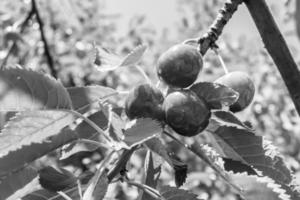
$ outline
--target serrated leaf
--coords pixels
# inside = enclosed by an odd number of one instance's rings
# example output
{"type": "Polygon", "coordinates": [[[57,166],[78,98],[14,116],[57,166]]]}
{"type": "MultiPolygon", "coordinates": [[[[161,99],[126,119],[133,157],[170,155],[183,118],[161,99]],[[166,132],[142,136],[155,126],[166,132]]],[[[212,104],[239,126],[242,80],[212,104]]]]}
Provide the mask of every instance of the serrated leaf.
{"type": "Polygon", "coordinates": [[[111,105],[107,106],[102,106],[102,108],[101,109],[108,120],[108,124],[107,131],[112,139],[117,142],[120,142],[123,137],[124,137],[123,132],[124,128],[125,130],[126,123],[118,114],[114,112],[114,110],[111,105]]]}
{"type": "Polygon", "coordinates": [[[239,96],[237,92],[232,89],[228,87],[218,83],[208,82],[198,82],[193,85],[190,89],[196,93],[197,95],[205,100],[211,109],[222,109],[223,106],[229,106],[236,102],[239,96]]]}
{"type": "Polygon", "coordinates": [[[151,151],[157,154],[163,158],[174,170],[175,182],[176,186],[179,187],[186,181],[187,173],[188,166],[178,158],[175,154],[171,153],[167,150],[165,145],[163,145],[160,139],[156,137],[146,141],[145,144],[151,151]]]}
{"type": "Polygon", "coordinates": [[[81,113],[85,113],[86,112],[94,105],[90,105],[100,99],[111,95],[117,93],[117,91],[111,88],[102,86],[87,86],[83,87],[73,87],[67,88],[67,90],[69,94],[72,101],[73,107],[76,110],[81,113]]]}
{"type": "Polygon", "coordinates": [[[248,176],[244,174],[235,174],[237,175],[232,175],[231,177],[234,183],[242,187],[243,191],[243,197],[248,200],[257,200],[261,199],[268,200],[290,200],[290,198],[286,195],[284,190],[280,188],[280,186],[275,184],[274,181],[269,178],[263,177],[252,176],[248,176]]]}
{"type": "Polygon", "coordinates": [[[149,149],[153,152],[157,154],[163,158],[171,167],[172,165],[172,160],[169,155],[169,153],[166,148],[166,147],[158,137],[154,137],[149,140],[146,141],[145,144],[148,148],[149,149]]]}
{"type": "Polygon", "coordinates": [[[102,200],[104,197],[107,191],[108,186],[108,182],[107,173],[104,171],[98,170],[97,172],[91,180],[89,184],[89,185],[84,193],[83,198],[83,200],[102,200]]]}
{"type": "Polygon", "coordinates": [[[106,49],[102,47],[98,47],[94,46],[93,52],[94,54],[93,63],[95,68],[100,71],[102,72],[115,70],[116,69],[120,66],[121,60],[121,58],[106,49]]]}
{"type": "MultiPolygon", "coordinates": [[[[29,194],[22,198],[22,200],[62,200],[66,200],[65,198],[60,195],[56,192],[48,191],[50,190],[40,189],[29,194]]],[[[80,197],[77,186],[74,186],[74,187],[63,190],[64,193],[70,197],[72,198],[70,199],[79,200],[80,198],[80,197]]],[[[91,179],[93,174],[90,172],[88,173],[84,173],[82,177],[80,176],[81,187],[82,191],[85,191],[87,187],[87,182],[91,179]]]]}
{"type": "MultiPolygon", "coordinates": [[[[145,160],[145,185],[149,186],[152,188],[156,189],[158,180],[160,176],[161,172],[162,159],[158,159],[158,157],[152,154],[148,149],[147,154],[145,160]]],[[[154,200],[156,199],[147,193],[143,192],[142,195],[141,200],[154,200]]]]}
{"type": "Polygon", "coordinates": [[[231,171],[235,173],[241,173],[245,172],[249,175],[257,175],[256,171],[250,166],[243,163],[242,162],[233,160],[229,158],[223,158],[224,164],[224,169],[227,171],[231,171]]]}
{"type": "Polygon", "coordinates": [[[75,186],[77,183],[77,178],[70,172],[62,168],[59,168],[59,171],[56,169],[50,166],[48,166],[40,170],[39,171],[39,182],[43,188],[48,190],[56,192],[58,191],[62,191],[67,188],[71,188],[75,186]]]}
{"type": "Polygon", "coordinates": [[[170,155],[170,156],[172,160],[174,172],[175,178],[175,183],[177,187],[179,187],[183,185],[186,181],[188,168],[187,164],[186,164],[179,159],[178,157],[173,154],[170,155]]]}
{"type": "Polygon", "coordinates": [[[0,184],[0,199],[13,200],[15,200],[24,196],[38,189],[39,184],[38,183],[38,176],[36,171],[30,168],[26,168],[22,170],[11,174],[4,179],[0,184]]]}
{"type": "Polygon", "coordinates": [[[72,105],[70,98],[66,90],[58,81],[51,77],[31,70],[21,69],[16,67],[12,68],[0,70],[0,93],[1,97],[0,102],[0,111],[22,111],[33,110],[56,109],[71,109],[72,105]]]}
{"type": "MultiPolygon", "coordinates": [[[[58,200],[66,200],[66,199],[56,192],[52,192],[48,190],[42,189],[33,192],[23,197],[22,200],[58,200]]],[[[71,199],[78,200],[80,199],[80,196],[79,196],[77,187],[72,187],[74,188],[63,191],[66,195],[68,195],[71,199]]]]}
{"type": "Polygon", "coordinates": [[[235,127],[239,129],[246,129],[250,131],[255,131],[250,127],[248,126],[238,119],[232,112],[228,111],[215,111],[211,113],[213,114],[212,115],[210,119],[210,123],[208,129],[211,131],[213,131],[221,126],[235,127]]]}
{"type": "MultiPolygon", "coordinates": [[[[71,129],[68,126],[61,130],[59,134],[51,137],[40,143],[33,143],[29,146],[22,146],[22,148],[12,152],[5,156],[0,158],[0,177],[12,171],[19,169],[38,158],[66,144],[79,138],[91,139],[96,135],[96,131],[85,122],[82,122],[77,126],[75,130],[71,129]]],[[[106,126],[107,121],[102,120],[107,118],[100,112],[98,112],[88,117],[88,118],[102,128],[106,126]]]]}
{"type": "Polygon", "coordinates": [[[160,189],[160,191],[161,195],[167,200],[199,200],[197,197],[197,195],[190,192],[186,190],[176,188],[168,186],[165,186],[160,189]]]}
{"type": "Polygon", "coordinates": [[[272,179],[283,188],[284,188],[289,195],[293,196],[298,194],[293,189],[289,189],[292,185],[292,176],[291,172],[286,165],[283,160],[273,148],[271,148],[270,144],[265,142],[261,136],[256,136],[254,133],[244,129],[238,129],[235,127],[231,127],[221,126],[211,135],[216,139],[217,143],[221,148],[223,152],[218,152],[223,156],[242,163],[251,167],[256,170],[258,174],[262,173],[261,174],[268,177],[272,179]]]}
{"type": "Polygon", "coordinates": [[[59,133],[61,129],[72,123],[74,119],[73,115],[66,111],[28,111],[26,112],[20,112],[7,123],[4,128],[0,134],[0,158],[5,156],[11,152],[20,149],[24,146],[28,146],[34,143],[42,143],[47,137],[53,136],[59,133]]]}
{"type": "Polygon", "coordinates": [[[136,47],[123,59],[123,60],[120,65],[121,66],[131,66],[137,64],[141,59],[147,49],[147,46],[145,45],[140,45],[136,47]]]}
{"type": "Polygon", "coordinates": [[[70,145],[66,147],[67,149],[68,150],[63,149],[62,154],[60,157],[60,163],[63,165],[70,165],[68,164],[76,165],[78,162],[79,161],[81,166],[81,162],[80,162],[83,158],[91,156],[95,150],[96,151],[99,147],[99,145],[94,144],[90,143],[86,143],[78,141],[74,141],[73,143],[69,144],[70,145]]]}
{"type": "Polygon", "coordinates": [[[162,133],[162,128],[159,122],[149,118],[140,118],[136,120],[135,120],[132,126],[131,127],[124,130],[124,142],[129,146],[134,146],[138,144],[142,143],[162,133]]]}

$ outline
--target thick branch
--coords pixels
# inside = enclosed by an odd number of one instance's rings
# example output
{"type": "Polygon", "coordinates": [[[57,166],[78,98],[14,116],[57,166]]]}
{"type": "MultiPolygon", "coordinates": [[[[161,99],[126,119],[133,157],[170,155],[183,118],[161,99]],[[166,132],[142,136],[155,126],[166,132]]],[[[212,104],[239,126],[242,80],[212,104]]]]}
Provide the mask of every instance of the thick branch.
{"type": "Polygon", "coordinates": [[[56,70],[54,66],[54,63],[50,50],[45,34],[43,28],[44,25],[39,13],[39,11],[36,4],[35,0],[32,0],[32,8],[36,16],[36,19],[39,25],[40,32],[42,41],[44,45],[44,52],[46,57],[48,61],[49,68],[52,76],[56,78],[57,78],[57,74],[56,70]]]}
{"type": "Polygon", "coordinates": [[[223,30],[223,29],[234,13],[237,9],[239,5],[244,1],[242,0],[227,0],[224,5],[219,11],[218,15],[206,34],[202,37],[201,37],[199,41],[200,45],[200,51],[203,56],[206,53],[208,49],[216,45],[215,44],[215,43],[221,34],[223,30]]]}
{"type": "Polygon", "coordinates": [[[270,11],[265,1],[266,0],[244,0],[245,3],[257,27],[266,48],[276,65],[286,85],[297,110],[297,111],[300,116],[300,73],[296,64],[282,35],[276,24],[270,11]]]}

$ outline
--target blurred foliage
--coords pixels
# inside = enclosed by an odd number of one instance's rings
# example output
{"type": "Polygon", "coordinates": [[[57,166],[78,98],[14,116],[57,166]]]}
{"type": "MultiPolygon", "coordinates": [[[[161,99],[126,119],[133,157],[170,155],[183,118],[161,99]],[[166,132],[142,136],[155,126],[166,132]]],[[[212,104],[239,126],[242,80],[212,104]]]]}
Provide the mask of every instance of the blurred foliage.
{"type": "MultiPolygon", "coordinates": [[[[191,1],[178,0],[178,18],[172,30],[166,29],[160,32],[150,26],[145,15],[134,16],[130,21],[127,30],[121,34],[117,34],[118,20],[123,16],[109,13],[102,0],[59,0],[45,1],[41,0],[37,2],[40,13],[45,25],[44,28],[59,78],[66,87],[97,84],[107,86],[121,90],[127,90],[138,83],[144,82],[143,78],[135,68],[119,69],[113,72],[99,72],[92,66],[93,52],[93,42],[118,55],[125,55],[139,44],[147,44],[149,47],[142,61],[141,65],[155,83],[157,79],[155,69],[156,61],[160,54],[171,46],[184,40],[201,36],[207,29],[214,19],[218,10],[222,5],[222,1],[213,0],[209,1],[189,0],[191,1]]],[[[228,35],[222,35],[218,43],[223,58],[230,71],[238,70],[245,71],[253,78],[256,88],[256,95],[254,101],[246,110],[239,114],[242,119],[251,121],[258,133],[267,138],[275,144],[300,180],[300,134],[300,121],[284,84],[276,68],[259,39],[251,40],[247,37],[233,38],[228,35]]],[[[185,150],[166,139],[169,148],[190,166],[187,182],[183,187],[191,190],[204,199],[238,199],[227,185],[215,175],[214,171],[185,150]]],[[[49,72],[47,61],[45,57],[38,25],[35,20],[31,20],[24,33],[20,36],[23,40],[18,40],[17,45],[8,61],[9,65],[17,63],[24,67],[40,71],[49,72]]],[[[0,64],[4,60],[11,44],[8,33],[16,28],[28,14],[31,8],[30,0],[1,0],[0,5],[0,64]]],[[[289,1],[285,7],[273,9],[274,13],[282,13],[275,16],[279,24],[287,24],[281,27],[297,62],[300,63],[299,51],[296,32],[293,15],[294,10],[294,1],[289,1]]],[[[205,57],[205,67],[198,81],[213,81],[224,73],[216,56],[210,50],[205,57]]],[[[138,194],[136,188],[130,188],[124,183],[115,183],[110,185],[108,192],[108,197],[125,200],[136,198],[138,194]]],[[[142,181],[145,150],[135,153],[128,166],[128,176],[138,181],[142,181]]],[[[172,170],[168,165],[164,165],[160,183],[166,185],[175,185],[172,170]]],[[[89,168],[93,168],[100,158],[94,154],[87,159],[81,160],[89,168]]],[[[197,137],[202,143],[210,141],[204,134],[197,137]]],[[[51,162],[56,159],[57,154],[54,154],[51,162]]],[[[2,115],[1,124],[6,120],[2,115]]],[[[41,162],[47,162],[44,158],[41,162]]]]}

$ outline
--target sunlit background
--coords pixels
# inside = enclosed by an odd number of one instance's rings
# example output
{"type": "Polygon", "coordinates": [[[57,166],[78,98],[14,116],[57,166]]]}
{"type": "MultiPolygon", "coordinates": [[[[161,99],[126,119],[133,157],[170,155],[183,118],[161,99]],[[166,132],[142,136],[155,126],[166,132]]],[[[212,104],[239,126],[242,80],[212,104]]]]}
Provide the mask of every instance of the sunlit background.
{"type": "MultiPolygon", "coordinates": [[[[67,87],[91,85],[97,84],[114,88],[120,90],[128,90],[134,86],[145,81],[138,71],[132,68],[120,69],[113,72],[99,72],[93,65],[94,54],[93,43],[110,51],[115,56],[121,57],[126,55],[139,44],[148,44],[148,49],[140,64],[154,83],[158,82],[155,67],[158,57],[168,48],[189,38],[199,37],[205,33],[215,18],[218,10],[222,7],[224,1],[218,0],[65,0],[39,0],[38,4],[42,18],[45,24],[44,28],[55,64],[59,80],[67,87]]],[[[225,28],[224,32],[217,42],[220,48],[220,53],[230,71],[240,70],[248,73],[254,81],[256,92],[254,100],[250,106],[242,112],[237,114],[242,120],[249,120],[255,129],[257,134],[263,136],[272,142],[283,155],[288,164],[300,181],[300,121],[288,93],[276,67],[266,51],[253,22],[245,6],[241,5],[238,10],[225,28]]],[[[172,147],[178,156],[189,164],[189,171],[192,175],[188,177],[187,183],[184,187],[191,190],[205,199],[238,199],[230,187],[222,182],[209,167],[181,149],[172,147]]],[[[35,21],[31,21],[19,38],[22,38],[17,47],[7,61],[8,65],[19,64],[23,67],[49,73],[49,67],[44,55],[43,44],[40,39],[39,27],[35,21]]],[[[279,27],[291,50],[296,62],[300,64],[300,44],[296,29],[297,20],[295,16],[295,0],[266,0],[279,27]]],[[[0,39],[0,64],[4,61],[9,49],[7,33],[12,30],[26,17],[30,9],[30,0],[0,0],[0,39]]],[[[197,81],[212,81],[225,74],[215,54],[210,51],[204,56],[204,68],[197,81]]],[[[118,184],[108,190],[115,199],[129,200],[137,196],[137,190],[118,184]]],[[[141,170],[143,166],[143,153],[134,156],[129,166],[129,176],[142,179],[141,170]]],[[[162,184],[174,185],[171,168],[165,167],[162,177],[162,184]]],[[[95,169],[95,162],[90,161],[85,167],[89,169],[95,169]]],[[[204,134],[200,136],[203,142],[210,141],[204,134]]],[[[118,105],[123,106],[124,99],[118,99],[118,105]]],[[[5,122],[6,118],[2,116],[1,128],[5,122]]],[[[259,190],[253,185],[254,190],[259,190]]]]}

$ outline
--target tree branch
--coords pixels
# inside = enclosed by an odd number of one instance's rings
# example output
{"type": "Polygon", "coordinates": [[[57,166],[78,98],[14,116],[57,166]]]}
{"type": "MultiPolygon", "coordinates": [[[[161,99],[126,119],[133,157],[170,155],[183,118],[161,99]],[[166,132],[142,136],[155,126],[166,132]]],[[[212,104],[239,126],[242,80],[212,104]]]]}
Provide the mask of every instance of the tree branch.
{"type": "Polygon", "coordinates": [[[245,3],[256,25],[266,48],[276,65],[286,85],[298,113],[300,116],[300,73],[298,68],[281,33],[265,1],[266,0],[244,0],[245,3]]]}
{"type": "MultiPolygon", "coordinates": [[[[26,17],[22,23],[21,22],[20,29],[20,33],[23,33],[30,20],[34,14],[34,11],[31,7],[30,13],[29,11],[26,17]]],[[[0,67],[0,69],[3,69],[7,62],[14,49],[17,47],[17,41],[14,41],[7,53],[0,67]]]]}
{"type": "Polygon", "coordinates": [[[206,34],[199,39],[200,48],[200,52],[203,56],[206,53],[208,49],[215,46],[215,43],[221,34],[225,26],[239,6],[243,1],[244,0],[227,0],[222,8],[220,9],[218,14],[212,25],[210,27],[206,34]]]}
{"type": "Polygon", "coordinates": [[[37,7],[36,1],[34,0],[32,0],[32,8],[36,16],[36,19],[39,25],[40,32],[42,41],[44,45],[44,52],[47,59],[51,75],[56,78],[57,78],[57,73],[54,64],[53,58],[51,54],[49,46],[44,32],[43,27],[44,25],[39,13],[39,11],[37,7]]]}

